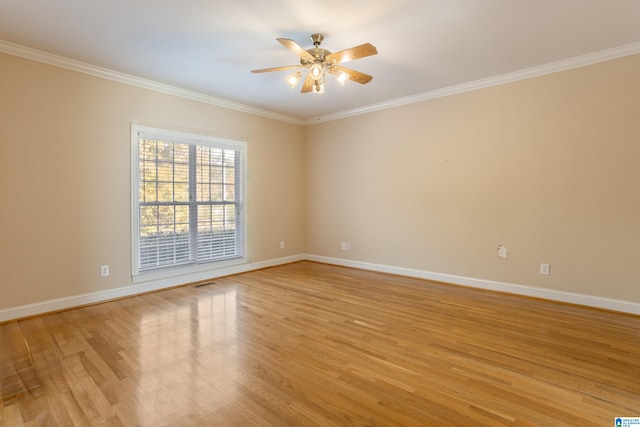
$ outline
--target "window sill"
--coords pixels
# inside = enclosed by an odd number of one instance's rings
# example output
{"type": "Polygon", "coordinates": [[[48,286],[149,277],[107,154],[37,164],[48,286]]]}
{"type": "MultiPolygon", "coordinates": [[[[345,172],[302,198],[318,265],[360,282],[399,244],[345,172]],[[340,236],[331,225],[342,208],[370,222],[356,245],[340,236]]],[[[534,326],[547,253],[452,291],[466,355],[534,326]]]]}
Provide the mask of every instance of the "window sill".
{"type": "Polygon", "coordinates": [[[243,257],[228,260],[196,265],[191,265],[182,267],[166,268],[142,272],[132,276],[133,283],[140,283],[167,280],[183,277],[186,279],[185,283],[206,279],[214,277],[220,277],[216,273],[228,268],[244,264],[247,264],[247,258],[243,257]],[[210,273],[209,277],[205,273],[210,273]]]}

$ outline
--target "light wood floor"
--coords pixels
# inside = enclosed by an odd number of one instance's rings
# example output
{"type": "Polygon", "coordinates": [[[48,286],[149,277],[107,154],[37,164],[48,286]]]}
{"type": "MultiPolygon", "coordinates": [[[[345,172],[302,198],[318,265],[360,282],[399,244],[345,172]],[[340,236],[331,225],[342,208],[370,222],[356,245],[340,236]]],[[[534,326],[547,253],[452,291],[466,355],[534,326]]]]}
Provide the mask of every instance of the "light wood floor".
{"type": "Polygon", "coordinates": [[[308,262],[302,262],[216,280],[212,285],[184,287],[21,321],[0,325],[1,426],[68,426],[107,425],[120,426],[249,426],[442,425],[465,426],[613,426],[615,416],[640,416],[640,317],[613,313],[308,262]]]}

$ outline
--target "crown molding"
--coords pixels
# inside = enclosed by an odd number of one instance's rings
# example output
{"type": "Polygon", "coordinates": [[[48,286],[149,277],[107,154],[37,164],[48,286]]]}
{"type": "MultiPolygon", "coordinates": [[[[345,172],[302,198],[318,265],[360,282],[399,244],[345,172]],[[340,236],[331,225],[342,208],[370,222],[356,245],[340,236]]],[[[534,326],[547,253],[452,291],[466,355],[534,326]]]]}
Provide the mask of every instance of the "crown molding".
{"type": "Polygon", "coordinates": [[[224,108],[298,125],[305,124],[300,119],[216,97],[143,78],[82,62],[2,40],[0,40],[0,52],[51,65],[134,86],[184,98],[224,108]]]}
{"type": "Polygon", "coordinates": [[[560,72],[633,55],[640,53],[640,41],[625,45],[546,64],[504,74],[425,92],[369,105],[310,119],[304,121],[305,126],[326,122],[348,117],[397,107],[448,96],[490,87],[560,72]]]}
{"type": "Polygon", "coordinates": [[[500,75],[425,92],[317,117],[302,119],[262,109],[197,92],[115,71],[13,43],[0,40],[0,52],[119,82],[216,106],[302,126],[307,126],[420,102],[518,81],[586,66],[640,53],[640,42],[633,43],[571,58],[500,75]]]}

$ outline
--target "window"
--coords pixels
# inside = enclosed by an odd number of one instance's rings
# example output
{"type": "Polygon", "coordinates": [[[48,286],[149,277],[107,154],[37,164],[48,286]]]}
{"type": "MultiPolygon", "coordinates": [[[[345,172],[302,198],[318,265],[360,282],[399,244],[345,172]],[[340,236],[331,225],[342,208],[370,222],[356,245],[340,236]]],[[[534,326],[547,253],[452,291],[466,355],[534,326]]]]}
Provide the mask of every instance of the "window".
{"type": "Polygon", "coordinates": [[[132,191],[133,275],[169,267],[193,265],[243,257],[244,241],[244,209],[243,196],[245,143],[138,126],[132,126],[132,191]]]}

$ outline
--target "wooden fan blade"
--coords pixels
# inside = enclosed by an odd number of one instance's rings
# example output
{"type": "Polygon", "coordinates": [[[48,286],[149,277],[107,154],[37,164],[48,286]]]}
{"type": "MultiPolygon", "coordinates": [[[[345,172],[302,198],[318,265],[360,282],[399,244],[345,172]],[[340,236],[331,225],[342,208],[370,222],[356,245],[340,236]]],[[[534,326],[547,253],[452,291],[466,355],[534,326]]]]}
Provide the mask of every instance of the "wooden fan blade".
{"type": "Polygon", "coordinates": [[[255,73],[260,73],[277,71],[295,69],[301,68],[301,65],[289,65],[291,66],[286,66],[263,69],[253,70],[250,72],[255,73]]]}
{"type": "Polygon", "coordinates": [[[332,74],[336,74],[337,72],[341,71],[349,75],[348,79],[361,84],[366,84],[372,80],[373,76],[351,69],[341,66],[335,66],[330,67],[328,71],[332,74]]]}
{"type": "Polygon", "coordinates": [[[313,79],[309,73],[307,73],[307,77],[304,81],[301,91],[301,93],[307,93],[313,91],[314,81],[313,79]]]}
{"type": "Polygon", "coordinates": [[[377,54],[377,50],[375,46],[374,46],[369,43],[366,43],[361,45],[347,49],[328,55],[325,59],[326,61],[331,62],[338,64],[358,59],[377,54]]]}
{"type": "Polygon", "coordinates": [[[277,38],[278,43],[279,42],[303,60],[308,61],[313,61],[316,59],[303,48],[294,41],[289,39],[283,38],[277,38]]]}

